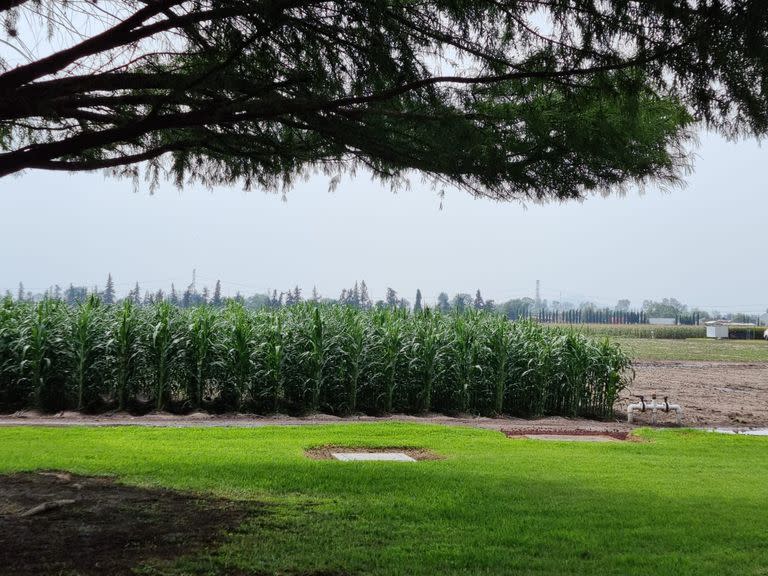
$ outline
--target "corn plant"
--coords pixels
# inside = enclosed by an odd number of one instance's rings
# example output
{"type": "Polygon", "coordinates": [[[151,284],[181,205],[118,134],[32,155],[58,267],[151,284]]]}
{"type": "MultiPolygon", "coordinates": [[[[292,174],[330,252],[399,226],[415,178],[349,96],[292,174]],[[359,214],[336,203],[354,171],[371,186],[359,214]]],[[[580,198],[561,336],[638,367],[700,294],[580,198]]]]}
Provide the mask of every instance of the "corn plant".
{"type": "Polygon", "coordinates": [[[342,346],[343,362],[341,371],[345,389],[345,413],[350,414],[355,413],[357,409],[357,398],[359,383],[363,367],[363,358],[366,342],[366,331],[361,315],[348,308],[344,311],[344,315],[340,318],[342,326],[347,328],[340,335],[342,346]]]}
{"type": "Polygon", "coordinates": [[[7,297],[0,304],[0,411],[13,409],[24,405],[25,399],[25,391],[20,383],[19,369],[20,365],[17,354],[16,345],[20,338],[19,331],[19,308],[14,306],[12,298],[7,297]]]}
{"type": "Polygon", "coordinates": [[[148,367],[155,396],[156,410],[163,410],[169,402],[171,396],[172,372],[176,369],[179,358],[179,345],[183,338],[178,332],[177,317],[178,311],[168,303],[160,303],[155,307],[153,315],[149,318],[150,324],[150,329],[145,346],[148,358],[148,367]]]}
{"type": "Polygon", "coordinates": [[[509,367],[510,335],[510,324],[502,318],[493,322],[490,328],[491,332],[488,337],[486,350],[487,354],[487,364],[489,368],[487,376],[492,393],[492,414],[501,415],[504,409],[505,392],[507,385],[509,367]]]}
{"type": "Polygon", "coordinates": [[[183,372],[187,401],[194,409],[201,409],[206,387],[213,381],[218,362],[217,356],[219,344],[215,312],[207,306],[201,306],[192,310],[187,319],[185,336],[181,343],[185,367],[185,371],[183,372]]]}
{"type": "Polygon", "coordinates": [[[17,347],[21,358],[20,369],[24,381],[28,382],[33,390],[35,406],[41,410],[46,411],[61,409],[66,406],[66,375],[64,359],[65,355],[62,335],[65,317],[61,303],[49,300],[45,300],[27,309],[27,313],[22,321],[17,347]]]}
{"type": "Polygon", "coordinates": [[[299,370],[305,374],[303,397],[309,396],[308,409],[311,413],[319,410],[321,395],[324,389],[324,372],[326,356],[326,344],[325,324],[319,308],[315,308],[311,313],[304,315],[302,325],[294,334],[299,338],[299,345],[298,360],[300,364],[299,370]]]}
{"type": "Polygon", "coordinates": [[[284,350],[284,329],[282,315],[264,315],[259,318],[257,352],[256,356],[257,360],[255,375],[250,391],[251,398],[255,405],[268,404],[273,412],[279,411],[283,390],[284,373],[283,368],[284,350]]]}
{"type": "Polygon", "coordinates": [[[371,363],[374,369],[372,379],[376,392],[374,398],[376,410],[388,413],[393,411],[396,392],[401,381],[399,378],[404,372],[401,367],[406,357],[406,341],[404,337],[404,315],[401,311],[385,309],[374,312],[372,331],[372,345],[376,359],[371,363]]]}
{"type": "Polygon", "coordinates": [[[247,310],[241,304],[232,304],[226,311],[228,319],[229,330],[227,336],[226,344],[227,352],[224,358],[224,373],[219,390],[221,407],[225,410],[238,409],[242,394],[251,388],[255,373],[254,353],[256,345],[253,322],[247,310]]]}
{"type": "Polygon", "coordinates": [[[91,296],[83,303],[79,304],[71,316],[71,328],[68,336],[65,340],[66,348],[66,353],[70,361],[69,375],[72,387],[76,390],[77,398],[77,409],[82,410],[93,407],[97,403],[104,372],[105,358],[103,350],[107,343],[106,332],[99,300],[95,296],[91,296]]]}
{"type": "Polygon", "coordinates": [[[511,343],[511,354],[512,362],[510,368],[513,384],[510,388],[511,400],[510,413],[520,415],[537,416],[545,414],[549,390],[548,385],[549,374],[548,370],[550,354],[548,339],[544,337],[543,331],[541,327],[530,322],[522,322],[515,325],[514,336],[511,343]]]}
{"type": "Polygon", "coordinates": [[[470,411],[474,387],[475,372],[480,368],[477,362],[477,339],[478,333],[474,324],[475,318],[472,312],[455,314],[452,328],[453,338],[450,349],[451,361],[453,368],[456,387],[454,391],[456,398],[456,408],[459,412],[464,413],[470,411]]]}
{"type": "Polygon", "coordinates": [[[448,350],[439,317],[427,310],[418,317],[409,348],[409,370],[416,381],[416,404],[421,412],[429,412],[431,408],[434,383],[441,377],[448,350]]]}
{"type": "Polygon", "coordinates": [[[137,388],[142,350],[140,318],[137,309],[130,300],[125,300],[116,310],[116,316],[111,320],[109,347],[109,355],[115,386],[115,394],[119,410],[126,409],[137,388]]]}

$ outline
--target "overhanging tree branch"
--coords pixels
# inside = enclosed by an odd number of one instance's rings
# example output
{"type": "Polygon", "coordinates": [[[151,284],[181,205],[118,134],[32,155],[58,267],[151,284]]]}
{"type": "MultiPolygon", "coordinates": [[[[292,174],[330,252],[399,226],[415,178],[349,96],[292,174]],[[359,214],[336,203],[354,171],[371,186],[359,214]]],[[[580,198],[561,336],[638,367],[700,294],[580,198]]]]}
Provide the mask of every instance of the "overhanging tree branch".
{"type": "MultiPolygon", "coordinates": [[[[0,74],[0,176],[26,169],[83,170],[124,166],[148,161],[180,181],[179,170],[206,183],[252,182],[283,183],[315,164],[362,165],[394,179],[412,169],[487,197],[573,198],[597,189],[653,178],[673,183],[685,165],[684,147],[692,121],[702,120],[730,133],[768,133],[768,94],[758,88],[768,82],[768,15],[757,0],[698,4],[606,1],[597,8],[591,3],[483,0],[464,6],[432,1],[316,0],[115,0],[114,21],[98,12],[99,33],[64,48],[53,42],[51,53],[0,74]],[[539,31],[542,14],[552,30],[539,31]]],[[[0,9],[33,10],[22,2],[0,2],[0,9]]]]}

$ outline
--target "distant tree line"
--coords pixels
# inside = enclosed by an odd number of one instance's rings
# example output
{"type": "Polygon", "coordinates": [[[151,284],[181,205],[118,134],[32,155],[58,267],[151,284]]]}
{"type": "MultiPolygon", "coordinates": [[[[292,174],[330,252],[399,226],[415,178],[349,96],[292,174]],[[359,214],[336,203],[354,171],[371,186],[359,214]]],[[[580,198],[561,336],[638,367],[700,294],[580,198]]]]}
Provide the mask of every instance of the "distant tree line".
{"type": "MultiPolygon", "coordinates": [[[[580,323],[611,324],[649,324],[649,318],[655,318],[655,316],[650,316],[644,310],[634,311],[625,311],[608,308],[598,309],[588,308],[563,311],[541,310],[520,318],[525,319],[534,319],[544,323],[563,323],[576,324],[580,323]]],[[[698,325],[701,320],[700,312],[691,312],[662,318],[675,318],[677,325],[698,325]]]]}
{"type": "Polygon", "coordinates": [[[56,284],[43,293],[33,294],[20,282],[15,296],[6,290],[6,297],[20,301],[60,300],[72,306],[85,302],[90,295],[97,296],[104,304],[116,304],[127,300],[136,306],[148,306],[164,302],[183,308],[205,305],[222,308],[230,301],[238,302],[250,309],[278,309],[307,301],[328,304],[339,304],[362,310],[390,308],[418,312],[431,309],[444,313],[455,311],[460,313],[471,309],[503,315],[511,320],[535,320],[542,323],[578,324],[583,323],[610,324],[647,324],[651,318],[673,318],[678,325],[696,325],[715,318],[739,322],[760,324],[759,316],[740,313],[730,314],[692,309],[674,298],[665,298],[659,301],[645,300],[640,309],[632,309],[630,300],[620,299],[614,307],[600,307],[589,301],[575,305],[569,302],[538,300],[528,297],[516,298],[501,302],[483,298],[480,289],[473,296],[468,293],[456,293],[452,297],[446,292],[440,292],[434,305],[425,303],[421,290],[417,289],[413,303],[388,286],[384,299],[373,300],[365,281],[356,281],[351,287],[343,289],[337,298],[321,296],[315,286],[306,297],[298,285],[283,291],[274,290],[270,293],[257,293],[247,296],[238,292],[233,296],[223,296],[221,281],[216,281],[213,291],[204,285],[200,290],[194,280],[180,292],[172,282],[169,290],[143,291],[137,281],[124,297],[119,297],[110,273],[103,288],[69,285],[66,289],[56,284]]]}

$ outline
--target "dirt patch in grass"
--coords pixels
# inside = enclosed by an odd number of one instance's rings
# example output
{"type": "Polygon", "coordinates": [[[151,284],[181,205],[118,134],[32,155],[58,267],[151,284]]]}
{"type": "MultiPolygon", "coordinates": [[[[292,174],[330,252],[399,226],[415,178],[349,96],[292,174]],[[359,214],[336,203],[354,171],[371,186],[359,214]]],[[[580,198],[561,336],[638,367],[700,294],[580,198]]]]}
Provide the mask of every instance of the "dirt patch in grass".
{"type": "Polygon", "coordinates": [[[534,437],[538,436],[564,440],[593,438],[597,439],[601,438],[622,441],[632,441],[636,439],[630,432],[625,430],[605,431],[577,429],[549,428],[532,427],[528,428],[502,429],[502,433],[511,438],[534,437]]]}
{"type": "Polygon", "coordinates": [[[87,477],[61,472],[39,472],[0,475],[0,573],[27,576],[46,574],[89,575],[130,575],[141,564],[171,561],[181,556],[193,554],[216,543],[228,531],[236,530],[249,515],[263,511],[263,506],[256,503],[230,501],[207,498],[161,489],[150,489],[127,486],[108,478],[87,477]]]}
{"type": "Polygon", "coordinates": [[[444,456],[438,454],[425,448],[405,447],[391,447],[345,446],[325,445],[305,450],[306,456],[312,459],[319,460],[335,460],[332,453],[386,453],[393,452],[405,454],[417,461],[438,460],[444,459],[444,456]]]}

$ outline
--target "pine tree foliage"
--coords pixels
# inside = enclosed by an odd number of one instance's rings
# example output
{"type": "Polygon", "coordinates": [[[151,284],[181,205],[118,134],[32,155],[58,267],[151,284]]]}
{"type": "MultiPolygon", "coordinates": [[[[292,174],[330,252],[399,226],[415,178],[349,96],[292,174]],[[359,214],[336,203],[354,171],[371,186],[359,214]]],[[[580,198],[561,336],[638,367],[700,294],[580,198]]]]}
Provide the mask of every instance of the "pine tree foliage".
{"type": "Polygon", "coordinates": [[[132,291],[130,292],[129,297],[132,301],[135,306],[141,306],[142,302],[141,297],[141,292],[140,287],[137,281],[132,291]]]}
{"type": "Polygon", "coordinates": [[[368,288],[364,279],[360,284],[360,305],[361,309],[366,310],[370,310],[373,306],[372,300],[369,295],[368,288]]]}
{"type": "Polygon", "coordinates": [[[478,289],[475,296],[473,303],[473,307],[477,310],[483,310],[485,307],[485,303],[482,297],[480,290],[478,289]]]}
{"type": "Polygon", "coordinates": [[[449,312],[451,307],[449,297],[446,292],[441,292],[438,296],[437,308],[439,312],[444,313],[449,312]]]}
{"type": "Polygon", "coordinates": [[[115,303],[116,294],[113,279],[110,272],[108,277],[105,289],[102,295],[102,300],[104,304],[110,305],[115,303]]]}
{"type": "Polygon", "coordinates": [[[763,0],[612,0],[474,1],[348,0],[116,0],[109,2],[39,0],[0,1],[5,30],[0,59],[0,177],[28,169],[79,171],[104,169],[132,177],[143,164],[153,182],[165,174],[177,181],[279,188],[318,168],[333,176],[362,167],[397,185],[415,171],[441,185],[454,185],[474,195],[499,199],[565,200],[635,182],[677,182],[689,159],[686,147],[693,123],[699,121],[730,136],[768,133],[768,11],[763,0]]]}
{"type": "Polygon", "coordinates": [[[396,291],[393,288],[389,287],[386,289],[386,293],[385,302],[387,307],[393,308],[397,308],[400,304],[400,300],[396,291]]]}

